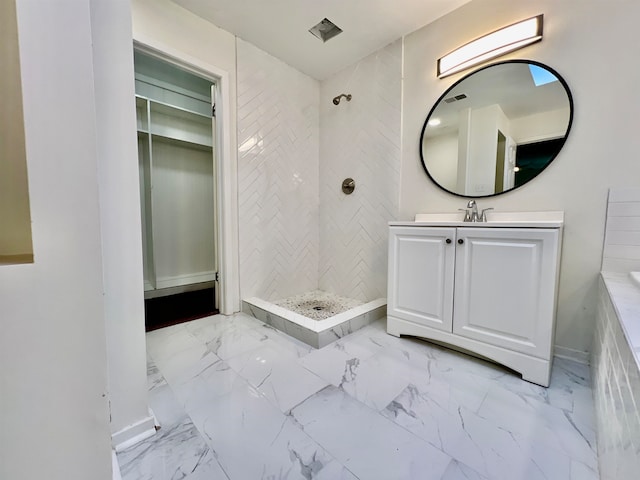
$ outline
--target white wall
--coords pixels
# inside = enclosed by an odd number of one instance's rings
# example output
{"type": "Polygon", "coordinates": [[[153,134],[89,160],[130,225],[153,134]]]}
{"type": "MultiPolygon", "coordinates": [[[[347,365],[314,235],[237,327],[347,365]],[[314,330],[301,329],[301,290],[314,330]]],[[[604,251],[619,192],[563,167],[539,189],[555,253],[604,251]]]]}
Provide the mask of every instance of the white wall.
{"type": "Polygon", "coordinates": [[[451,191],[455,191],[457,186],[458,168],[458,131],[429,138],[423,142],[423,150],[424,160],[428,159],[429,171],[433,178],[443,187],[451,191]]]}
{"type": "Polygon", "coordinates": [[[109,1],[91,0],[91,17],[92,21],[97,140],[105,314],[109,368],[109,396],[111,407],[111,429],[116,446],[138,435],[155,433],[153,419],[148,412],[146,378],[145,328],[142,265],[142,249],[135,110],[133,101],[134,91],[130,4],[128,0],[109,1]]]}
{"type": "Polygon", "coordinates": [[[466,179],[467,187],[464,191],[470,195],[490,195],[495,193],[496,187],[495,177],[497,154],[497,142],[498,132],[502,132],[506,137],[510,135],[509,122],[499,105],[495,104],[469,110],[469,128],[467,140],[468,144],[465,150],[467,154],[466,169],[466,179]]]}
{"type": "Polygon", "coordinates": [[[170,287],[203,281],[211,281],[215,279],[214,232],[214,200],[212,151],[208,149],[190,148],[186,146],[160,140],[153,142],[153,187],[151,193],[153,200],[153,250],[156,288],[170,287]]]}
{"type": "Polygon", "coordinates": [[[11,0],[0,3],[0,62],[3,72],[0,76],[0,90],[2,94],[2,106],[0,110],[0,263],[5,256],[32,254],[31,228],[27,176],[21,85],[19,62],[18,37],[15,8],[15,2],[11,0]]]}
{"type": "MultiPolygon", "coordinates": [[[[230,33],[200,18],[183,8],[168,0],[132,0],[131,4],[133,24],[133,35],[134,39],[158,48],[165,47],[170,50],[181,52],[187,57],[191,57],[198,61],[221,68],[233,75],[235,75],[235,37],[230,33]]],[[[235,86],[235,77],[233,77],[231,84],[235,86]]],[[[231,95],[235,99],[235,89],[231,95]]]]}
{"type": "Polygon", "coordinates": [[[364,301],[369,301],[386,296],[387,270],[387,222],[396,218],[398,213],[398,189],[400,162],[400,126],[402,46],[399,40],[350,66],[321,83],[320,102],[320,256],[319,285],[321,289],[364,301]],[[349,177],[355,179],[356,189],[350,196],[340,191],[343,180],[349,177]],[[343,98],[338,106],[334,105],[331,99],[342,93],[353,95],[349,103],[343,98]]]}
{"type": "Polygon", "coordinates": [[[593,334],[597,279],[601,260],[607,189],[611,186],[636,186],[640,177],[640,164],[637,160],[640,138],[636,132],[640,92],[637,87],[640,82],[640,66],[630,59],[636,58],[636,19],[640,17],[640,3],[632,1],[607,2],[592,0],[517,2],[506,0],[475,0],[405,38],[403,110],[403,149],[400,196],[400,218],[409,219],[417,212],[453,211],[464,206],[465,200],[448,194],[437,188],[423,172],[418,153],[419,134],[426,116],[438,96],[465,73],[438,80],[435,75],[436,60],[442,55],[472,39],[518,20],[545,13],[544,39],[504,58],[527,58],[550,65],[564,77],[572,91],[575,103],[574,122],[570,136],[556,160],[530,184],[507,194],[479,201],[480,208],[491,207],[505,211],[530,210],[564,210],[566,214],[560,282],[556,343],[560,353],[587,358],[579,353],[587,351],[593,334]],[[599,36],[593,32],[607,32],[599,36]]]}
{"type": "Polygon", "coordinates": [[[512,119],[511,120],[511,132],[510,134],[517,144],[523,144],[548,140],[563,137],[565,134],[570,115],[570,108],[563,108],[512,119]]]}
{"type": "Polygon", "coordinates": [[[107,363],[102,273],[98,179],[96,114],[90,12],[90,0],[43,2],[39,0],[17,0],[17,11],[29,188],[35,264],[0,267],[0,317],[2,321],[0,340],[0,478],[16,480],[51,479],[111,479],[111,456],[107,386],[107,363]]]}
{"type": "Polygon", "coordinates": [[[319,120],[318,107],[320,83],[239,38],[237,42],[238,88],[238,163],[240,252],[240,273],[242,298],[259,297],[266,300],[277,300],[318,288],[319,237],[318,232],[319,120]]]}

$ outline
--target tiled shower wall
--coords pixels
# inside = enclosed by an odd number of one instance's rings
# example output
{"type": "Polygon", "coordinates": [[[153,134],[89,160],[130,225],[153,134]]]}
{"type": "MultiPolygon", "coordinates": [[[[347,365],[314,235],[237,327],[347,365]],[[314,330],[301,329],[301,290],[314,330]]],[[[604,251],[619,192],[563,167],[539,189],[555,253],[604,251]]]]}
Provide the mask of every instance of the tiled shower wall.
{"type": "Polygon", "coordinates": [[[386,296],[387,242],[387,221],[397,218],[400,157],[401,59],[401,41],[396,42],[320,83],[301,73],[250,44],[237,39],[238,90],[238,145],[240,268],[242,298],[257,297],[267,300],[276,300],[318,288],[344,296],[366,301],[386,296]],[[356,179],[356,191],[348,197],[341,192],[341,183],[346,176],[356,179]],[[332,98],[342,92],[353,94],[353,101],[333,105],[332,98]]]}
{"type": "Polygon", "coordinates": [[[241,292],[243,298],[257,296],[266,300],[274,300],[317,288],[319,245],[318,225],[319,123],[318,105],[319,83],[248,43],[237,38],[238,146],[239,218],[239,241],[241,292]]]}
{"type": "Polygon", "coordinates": [[[371,55],[321,83],[320,98],[320,257],[319,283],[320,289],[364,301],[386,297],[388,221],[397,219],[400,160],[401,88],[401,65],[402,45],[400,40],[371,55]],[[356,189],[350,196],[341,192],[342,181],[348,177],[355,179],[356,189]],[[343,98],[339,105],[333,105],[332,98],[342,93],[353,95],[349,103],[343,98]]]}

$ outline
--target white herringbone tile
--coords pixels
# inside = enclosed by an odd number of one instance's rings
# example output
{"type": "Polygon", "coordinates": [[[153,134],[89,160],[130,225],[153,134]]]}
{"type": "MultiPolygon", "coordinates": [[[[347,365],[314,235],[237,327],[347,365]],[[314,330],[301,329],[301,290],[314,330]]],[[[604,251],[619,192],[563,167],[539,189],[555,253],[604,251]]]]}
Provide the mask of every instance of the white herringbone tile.
{"type": "Polygon", "coordinates": [[[274,300],[318,288],[344,296],[366,301],[386,296],[387,221],[397,218],[400,151],[401,43],[397,42],[364,59],[321,84],[238,38],[238,109],[240,248],[241,297],[257,296],[267,300],[274,300]],[[346,177],[355,178],[357,187],[353,195],[345,196],[339,187],[346,177]],[[330,100],[339,93],[351,93],[354,100],[335,106],[330,100]]]}
{"type": "Polygon", "coordinates": [[[318,82],[292,68],[248,43],[238,39],[238,133],[239,155],[238,159],[240,234],[240,263],[241,291],[244,298],[258,296],[267,300],[274,300],[317,288],[318,284],[319,237],[318,230],[319,204],[318,183],[319,161],[319,145],[318,82]]]}
{"type": "Polygon", "coordinates": [[[321,83],[320,128],[320,258],[319,283],[320,289],[365,301],[386,296],[387,244],[387,222],[398,217],[398,191],[400,162],[401,54],[401,42],[396,42],[321,83]],[[340,190],[341,183],[347,176],[356,179],[356,191],[347,197],[340,190]],[[352,93],[352,102],[342,102],[336,107],[330,100],[339,93],[352,93]]]}

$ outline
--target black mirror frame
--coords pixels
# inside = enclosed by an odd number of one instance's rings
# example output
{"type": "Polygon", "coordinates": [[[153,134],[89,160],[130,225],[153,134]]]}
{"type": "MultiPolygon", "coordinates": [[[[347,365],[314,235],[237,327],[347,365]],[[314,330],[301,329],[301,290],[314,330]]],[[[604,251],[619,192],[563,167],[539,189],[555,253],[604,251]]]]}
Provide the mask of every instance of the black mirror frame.
{"type": "Polygon", "coordinates": [[[555,159],[563,148],[571,130],[574,113],[574,104],[571,92],[567,83],[561,75],[554,69],[545,64],[533,60],[519,59],[514,59],[494,63],[484,66],[469,73],[464,76],[451,85],[438,99],[431,108],[422,128],[419,143],[419,150],[422,167],[429,178],[436,186],[446,192],[459,197],[468,198],[487,198],[509,193],[522,187],[540,175],[555,159]],[[536,176],[531,178],[524,184],[502,192],[486,195],[471,196],[453,192],[445,188],[436,181],[429,172],[426,166],[422,148],[426,129],[431,116],[440,103],[448,94],[452,90],[462,82],[471,76],[483,70],[503,64],[510,64],[513,63],[519,63],[535,65],[551,72],[560,82],[563,86],[567,94],[570,108],[568,125],[563,139],[557,151],[545,166],[540,171],[536,176]]]}

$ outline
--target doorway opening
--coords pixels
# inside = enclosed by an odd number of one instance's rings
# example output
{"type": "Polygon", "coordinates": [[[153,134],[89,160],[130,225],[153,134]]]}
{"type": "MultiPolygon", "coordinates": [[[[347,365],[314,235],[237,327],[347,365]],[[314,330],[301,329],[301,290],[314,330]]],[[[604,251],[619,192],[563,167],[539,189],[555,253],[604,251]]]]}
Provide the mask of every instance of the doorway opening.
{"type": "Polygon", "coordinates": [[[565,141],[565,137],[518,145],[516,156],[516,166],[519,168],[515,178],[515,187],[525,184],[544,170],[555,157],[565,141]]]}
{"type": "Polygon", "coordinates": [[[196,74],[155,56],[134,49],[134,60],[140,193],[142,227],[145,304],[146,331],[218,313],[218,271],[216,166],[215,81],[196,74]]]}

